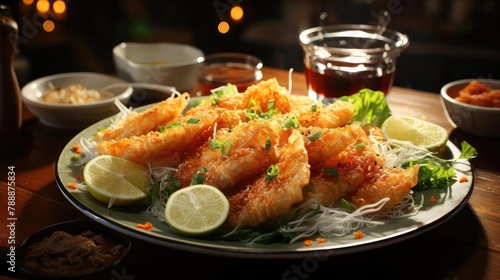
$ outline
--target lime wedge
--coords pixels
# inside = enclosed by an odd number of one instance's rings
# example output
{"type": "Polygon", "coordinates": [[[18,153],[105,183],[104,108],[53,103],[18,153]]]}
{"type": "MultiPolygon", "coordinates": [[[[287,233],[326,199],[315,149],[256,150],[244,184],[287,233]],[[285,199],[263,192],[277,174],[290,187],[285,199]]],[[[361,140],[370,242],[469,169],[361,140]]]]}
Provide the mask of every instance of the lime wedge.
{"type": "Polygon", "coordinates": [[[445,128],[430,122],[410,116],[399,116],[393,115],[386,119],[382,125],[381,128],[383,136],[387,139],[393,139],[412,142],[414,145],[422,147],[433,152],[437,152],[443,148],[446,144],[448,139],[448,134],[445,128]]]}
{"type": "Polygon", "coordinates": [[[91,195],[97,200],[109,205],[124,206],[130,205],[146,198],[149,192],[150,182],[150,177],[148,169],[132,161],[119,157],[107,155],[101,155],[92,159],[85,165],[83,175],[86,185],[91,195]]]}

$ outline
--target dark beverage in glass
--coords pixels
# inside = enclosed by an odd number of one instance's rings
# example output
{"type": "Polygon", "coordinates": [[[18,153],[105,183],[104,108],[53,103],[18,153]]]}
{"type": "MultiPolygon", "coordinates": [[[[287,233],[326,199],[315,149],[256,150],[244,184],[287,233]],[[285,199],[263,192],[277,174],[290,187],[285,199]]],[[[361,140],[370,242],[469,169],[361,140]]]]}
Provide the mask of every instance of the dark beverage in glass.
{"type": "Polygon", "coordinates": [[[308,86],[308,90],[313,92],[326,98],[337,98],[342,96],[355,94],[361,90],[367,88],[376,91],[381,91],[387,94],[393,83],[395,70],[393,69],[378,72],[374,69],[366,69],[355,72],[345,72],[335,69],[335,68],[322,70],[313,65],[305,65],[305,71],[306,81],[308,86]]]}
{"type": "Polygon", "coordinates": [[[327,103],[338,97],[354,94],[365,88],[375,91],[381,91],[388,94],[393,83],[396,69],[396,59],[399,55],[409,44],[409,40],[407,36],[401,33],[381,26],[349,24],[339,25],[321,26],[308,29],[301,32],[299,37],[301,46],[304,51],[304,64],[308,93],[311,98],[326,100],[327,103]]]}

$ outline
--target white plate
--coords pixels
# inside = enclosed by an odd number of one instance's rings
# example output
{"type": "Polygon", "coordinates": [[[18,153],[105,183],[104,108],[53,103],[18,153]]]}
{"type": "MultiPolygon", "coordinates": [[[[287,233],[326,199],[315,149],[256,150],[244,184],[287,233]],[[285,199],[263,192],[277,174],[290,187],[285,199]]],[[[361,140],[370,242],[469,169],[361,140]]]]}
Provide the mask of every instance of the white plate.
{"type": "MultiPolygon", "coordinates": [[[[74,137],[65,147],[58,160],[56,170],[56,179],[58,187],[69,202],[86,215],[104,225],[138,239],[167,247],[191,252],[228,257],[271,259],[285,259],[345,254],[378,248],[399,242],[423,233],[433,228],[449,219],[466,204],[473,190],[473,171],[468,161],[461,160],[464,164],[457,165],[456,173],[458,178],[465,176],[469,178],[468,182],[456,183],[448,190],[427,190],[419,193],[423,196],[424,205],[417,215],[398,219],[389,220],[385,224],[368,228],[363,228],[364,237],[360,239],[354,238],[352,234],[342,237],[329,237],[325,243],[316,243],[310,246],[304,246],[302,242],[293,243],[250,244],[239,242],[216,240],[207,240],[182,236],[177,234],[164,223],[159,221],[143,208],[136,207],[128,208],[113,208],[108,209],[106,205],[97,201],[87,191],[75,190],[67,187],[70,182],[78,182],[77,177],[82,176],[83,166],[75,167],[71,160],[73,153],[70,148],[79,142],[82,137],[90,137],[108,120],[104,120],[87,128],[74,137]],[[143,224],[150,221],[153,225],[152,230],[137,229],[136,224],[143,224]],[[433,194],[439,202],[434,204],[428,201],[433,194]]],[[[446,145],[454,157],[460,155],[460,150],[449,141],[446,145]]],[[[137,110],[145,109],[142,107],[137,110]]]]}

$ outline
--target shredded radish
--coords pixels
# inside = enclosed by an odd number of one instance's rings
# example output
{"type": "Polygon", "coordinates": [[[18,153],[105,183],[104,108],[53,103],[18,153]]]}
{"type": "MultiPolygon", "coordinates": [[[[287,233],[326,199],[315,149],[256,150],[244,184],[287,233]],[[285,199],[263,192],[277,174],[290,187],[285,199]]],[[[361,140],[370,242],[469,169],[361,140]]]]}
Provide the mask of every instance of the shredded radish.
{"type": "Polygon", "coordinates": [[[323,206],[313,199],[307,201],[303,203],[288,214],[294,217],[292,221],[285,225],[279,228],[279,232],[292,233],[298,234],[289,243],[293,243],[298,240],[318,234],[325,237],[334,236],[344,236],[365,227],[371,227],[384,224],[386,220],[404,217],[417,214],[421,206],[415,207],[413,198],[409,194],[401,203],[389,209],[379,212],[379,211],[390,198],[384,198],[375,203],[363,206],[350,213],[338,203],[330,207],[323,206]]]}
{"type": "Polygon", "coordinates": [[[175,172],[177,171],[177,169],[168,167],[159,167],[153,168],[150,165],[149,167],[151,175],[152,186],[158,186],[158,190],[159,198],[155,201],[153,201],[151,205],[147,208],[146,212],[157,218],[158,220],[166,223],[165,214],[165,210],[166,202],[168,198],[168,194],[164,191],[167,187],[169,177],[175,172]]]}
{"type": "Polygon", "coordinates": [[[116,197],[114,196],[112,196],[109,201],[108,204],[107,208],[110,209],[113,205],[116,199],[116,197]]]}
{"type": "Polygon", "coordinates": [[[133,111],[132,112],[132,107],[129,108],[127,107],[117,99],[115,99],[114,103],[117,108],[118,108],[120,112],[117,114],[116,119],[111,125],[111,127],[113,127],[117,125],[120,121],[126,119],[133,111]]]}
{"type": "Polygon", "coordinates": [[[80,139],[80,146],[82,149],[82,157],[74,164],[78,166],[86,164],[89,161],[93,158],[99,155],[96,149],[96,142],[88,138],[84,137],[83,137],[81,138],[80,139]]]}
{"type": "Polygon", "coordinates": [[[371,136],[375,143],[378,143],[378,148],[380,152],[385,158],[384,166],[389,166],[394,167],[403,165],[408,162],[412,160],[418,160],[423,159],[432,155],[433,153],[424,148],[417,146],[412,143],[408,141],[403,141],[392,139],[385,141],[377,141],[371,136]]]}
{"type": "Polygon", "coordinates": [[[86,182],[75,182],[73,183],[77,188],[78,189],[82,191],[88,191],[88,189],[85,183],[86,182]]]}
{"type": "Polygon", "coordinates": [[[166,223],[165,214],[166,199],[159,199],[158,201],[151,205],[147,208],[146,212],[157,218],[159,221],[164,222],[166,223]]]}
{"type": "Polygon", "coordinates": [[[300,205],[292,214],[298,216],[292,221],[278,230],[283,232],[298,234],[290,241],[290,244],[305,237],[309,237],[316,234],[324,236],[343,236],[348,234],[355,230],[368,226],[373,226],[383,224],[383,222],[374,220],[364,215],[376,212],[382,208],[389,198],[385,198],[373,204],[363,206],[350,213],[341,207],[327,207],[323,206],[314,200],[309,200],[300,205]]]}

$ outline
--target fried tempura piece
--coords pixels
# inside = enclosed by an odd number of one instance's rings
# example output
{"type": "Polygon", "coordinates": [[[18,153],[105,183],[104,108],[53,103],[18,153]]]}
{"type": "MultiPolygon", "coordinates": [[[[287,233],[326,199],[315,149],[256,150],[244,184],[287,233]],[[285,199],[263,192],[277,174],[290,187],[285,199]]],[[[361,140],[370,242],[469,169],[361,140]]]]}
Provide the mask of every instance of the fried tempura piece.
{"type": "Polygon", "coordinates": [[[313,198],[325,206],[329,206],[347,194],[356,190],[362,183],[367,176],[371,176],[370,173],[376,173],[383,165],[384,161],[383,157],[379,156],[370,139],[366,134],[360,133],[356,141],[341,152],[330,157],[324,161],[311,166],[311,179],[309,185],[304,191],[304,201],[313,198]]]}
{"type": "Polygon", "coordinates": [[[179,178],[181,182],[181,187],[188,186],[197,174],[204,178],[204,183],[215,186],[225,192],[237,184],[263,172],[268,166],[270,161],[275,160],[277,156],[277,152],[275,148],[278,142],[280,126],[276,120],[264,120],[258,119],[240,124],[231,129],[224,129],[218,130],[215,136],[206,142],[184,161],[179,167],[174,176],[179,178]]]}
{"type": "Polygon", "coordinates": [[[388,196],[389,200],[380,210],[381,211],[390,208],[401,201],[411,190],[418,182],[419,165],[415,165],[406,169],[398,167],[392,168],[385,167],[380,169],[371,176],[366,176],[362,184],[353,193],[348,195],[347,197],[352,203],[358,207],[368,204],[375,203],[388,196]]]}
{"type": "Polygon", "coordinates": [[[180,95],[174,94],[165,100],[146,110],[141,112],[133,112],[125,119],[113,126],[100,131],[95,135],[95,139],[98,143],[103,141],[114,140],[135,136],[143,135],[155,130],[160,126],[170,122],[179,116],[186,107],[189,101],[190,97],[189,93],[184,93],[180,95]]]}
{"type": "MultiPolygon", "coordinates": [[[[309,105],[307,101],[303,103],[308,105],[295,105],[292,109],[292,113],[296,115],[301,126],[306,127],[312,127],[310,126],[325,128],[337,128],[346,125],[352,118],[354,114],[354,104],[339,100],[326,106],[319,102],[315,102],[309,105]]],[[[301,98],[302,99],[310,99],[309,97],[301,98]]]]}
{"type": "Polygon", "coordinates": [[[332,156],[341,152],[349,146],[356,142],[358,138],[366,134],[360,124],[356,122],[352,124],[337,128],[320,128],[316,127],[300,128],[299,129],[305,138],[304,140],[309,159],[309,163],[313,165],[317,163],[322,162],[332,156]]]}
{"type": "Polygon", "coordinates": [[[227,193],[227,196],[230,203],[230,212],[225,224],[231,228],[237,228],[255,227],[290,210],[292,206],[302,200],[302,188],[308,183],[310,174],[307,153],[304,146],[303,138],[298,131],[294,131],[290,136],[287,143],[280,150],[279,157],[276,166],[279,171],[277,177],[267,180],[264,173],[259,176],[254,182],[234,192],[227,193]]]}
{"type": "Polygon", "coordinates": [[[152,131],[147,134],[133,137],[116,140],[103,141],[96,146],[97,150],[100,154],[104,154],[118,156],[131,160],[140,164],[158,164],[165,161],[172,162],[168,159],[175,157],[180,157],[206,142],[212,134],[217,123],[217,128],[232,127],[246,120],[244,112],[236,110],[229,110],[221,108],[212,108],[206,110],[200,111],[195,115],[181,117],[168,125],[161,131],[152,131]]]}

